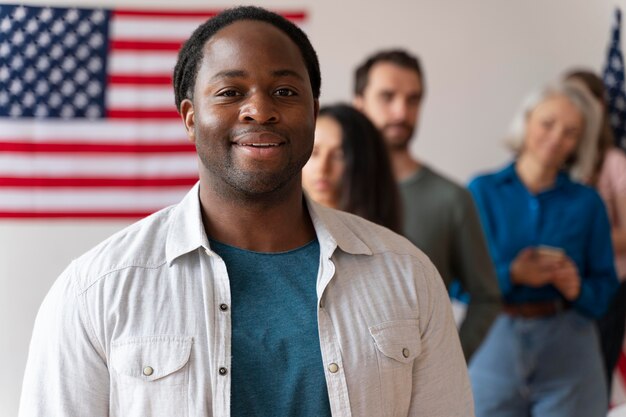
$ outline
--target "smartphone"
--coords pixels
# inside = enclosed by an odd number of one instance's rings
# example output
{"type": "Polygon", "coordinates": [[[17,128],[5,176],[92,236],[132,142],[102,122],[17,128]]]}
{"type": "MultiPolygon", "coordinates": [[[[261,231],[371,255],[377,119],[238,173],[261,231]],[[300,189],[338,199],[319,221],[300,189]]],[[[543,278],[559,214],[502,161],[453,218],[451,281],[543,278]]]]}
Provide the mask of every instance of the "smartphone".
{"type": "Polygon", "coordinates": [[[539,255],[553,258],[558,259],[565,257],[565,252],[562,248],[546,245],[540,245],[535,248],[535,252],[539,255]]]}

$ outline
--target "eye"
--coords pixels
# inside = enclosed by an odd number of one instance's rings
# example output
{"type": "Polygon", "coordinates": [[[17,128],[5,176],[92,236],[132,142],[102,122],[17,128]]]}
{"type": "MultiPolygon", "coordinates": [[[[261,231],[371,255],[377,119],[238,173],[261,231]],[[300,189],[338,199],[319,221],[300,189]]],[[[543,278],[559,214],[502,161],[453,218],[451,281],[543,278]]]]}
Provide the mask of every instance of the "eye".
{"type": "Polygon", "coordinates": [[[296,94],[294,91],[288,88],[280,88],[276,90],[274,94],[278,96],[285,97],[295,96],[296,94]]]}
{"type": "Polygon", "coordinates": [[[227,90],[223,90],[218,93],[217,96],[224,97],[234,97],[242,95],[236,90],[232,89],[225,89],[227,90]]]}

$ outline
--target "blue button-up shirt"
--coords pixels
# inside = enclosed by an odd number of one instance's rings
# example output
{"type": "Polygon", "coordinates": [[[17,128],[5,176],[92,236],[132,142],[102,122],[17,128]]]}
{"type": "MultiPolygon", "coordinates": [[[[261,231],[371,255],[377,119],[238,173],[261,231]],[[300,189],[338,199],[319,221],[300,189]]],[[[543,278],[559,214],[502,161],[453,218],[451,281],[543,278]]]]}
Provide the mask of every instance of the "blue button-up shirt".
{"type": "Polygon", "coordinates": [[[571,181],[566,173],[560,173],[553,187],[536,194],[531,193],[520,180],[512,163],[499,172],[477,177],[468,186],[476,201],[492,258],[495,264],[500,285],[505,301],[511,303],[553,300],[563,297],[552,284],[537,288],[512,284],[510,277],[510,265],[521,250],[527,247],[546,245],[562,248],[577,266],[582,281],[580,295],[571,305],[587,316],[597,317],[603,314],[618,284],[615,272],[609,222],[603,202],[593,189],[571,181]]]}

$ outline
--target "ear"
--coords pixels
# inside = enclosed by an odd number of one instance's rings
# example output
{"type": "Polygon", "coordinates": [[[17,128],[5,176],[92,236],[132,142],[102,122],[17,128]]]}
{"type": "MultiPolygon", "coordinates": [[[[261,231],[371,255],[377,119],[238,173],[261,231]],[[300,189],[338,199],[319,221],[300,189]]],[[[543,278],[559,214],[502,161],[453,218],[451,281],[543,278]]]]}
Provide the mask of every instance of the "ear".
{"type": "Polygon", "coordinates": [[[192,101],[190,99],[186,99],[181,102],[180,107],[180,114],[182,119],[184,123],[188,138],[193,143],[195,143],[195,113],[192,101]]]}
{"type": "Polygon", "coordinates": [[[358,110],[362,111],[363,109],[363,97],[360,95],[358,95],[353,98],[353,106],[358,110]]]}
{"type": "Polygon", "coordinates": [[[318,117],[320,108],[319,101],[319,99],[315,99],[314,102],[314,121],[316,121],[318,117]]]}

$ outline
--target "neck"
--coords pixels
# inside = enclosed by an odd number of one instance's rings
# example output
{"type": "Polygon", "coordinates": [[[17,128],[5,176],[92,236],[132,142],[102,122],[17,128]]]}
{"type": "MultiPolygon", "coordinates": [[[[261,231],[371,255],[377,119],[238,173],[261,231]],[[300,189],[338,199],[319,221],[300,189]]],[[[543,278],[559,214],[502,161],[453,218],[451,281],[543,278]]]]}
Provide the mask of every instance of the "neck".
{"type": "Polygon", "coordinates": [[[554,185],[558,172],[558,168],[547,167],[539,163],[535,160],[522,154],[518,159],[515,165],[516,172],[522,182],[531,192],[536,193],[540,192],[554,185]]]}
{"type": "Polygon", "coordinates": [[[200,190],[200,198],[203,214],[203,221],[207,236],[226,244],[243,249],[259,252],[282,252],[301,247],[315,238],[315,232],[302,195],[300,175],[297,179],[280,190],[266,195],[242,195],[233,190],[227,192],[209,181],[204,181],[201,177],[200,190]]]}
{"type": "Polygon", "coordinates": [[[400,182],[410,177],[421,169],[422,165],[410,155],[408,148],[388,148],[388,151],[392,166],[393,173],[396,181],[400,182]]]}

